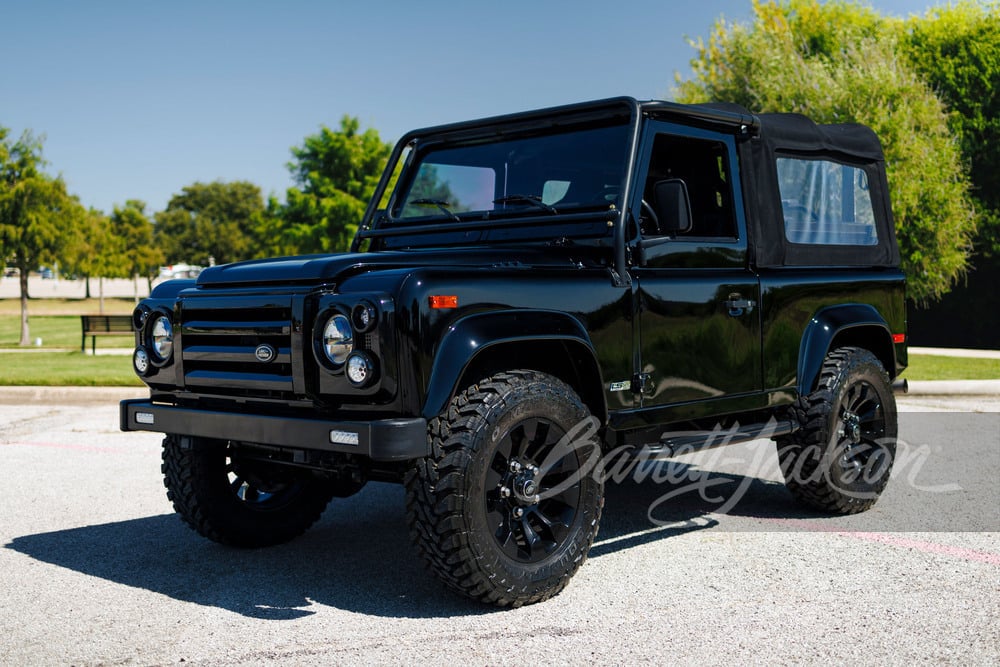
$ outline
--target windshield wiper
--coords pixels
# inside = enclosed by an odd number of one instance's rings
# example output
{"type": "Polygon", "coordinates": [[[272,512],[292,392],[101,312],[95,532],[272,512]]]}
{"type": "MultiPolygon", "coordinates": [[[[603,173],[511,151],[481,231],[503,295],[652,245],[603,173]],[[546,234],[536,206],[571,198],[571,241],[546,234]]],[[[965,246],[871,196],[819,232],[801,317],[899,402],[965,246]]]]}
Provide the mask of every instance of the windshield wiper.
{"type": "Polygon", "coordinates": [[[421,198],[410,201],[409,204],[420,206],[435,206],[445,214],[455,221],[461,221],[461,218],[449,209],[450,203],[446,201],[430,198],[421,198]]]}
{"type": "Polygon", "coordinates": [[[559,214],[556,208],[543,202],[541,197],[536,195],[515,194],[511,194],[493,200],[493,204],[524,203],[535,206],[554,214],[559,214]]]}

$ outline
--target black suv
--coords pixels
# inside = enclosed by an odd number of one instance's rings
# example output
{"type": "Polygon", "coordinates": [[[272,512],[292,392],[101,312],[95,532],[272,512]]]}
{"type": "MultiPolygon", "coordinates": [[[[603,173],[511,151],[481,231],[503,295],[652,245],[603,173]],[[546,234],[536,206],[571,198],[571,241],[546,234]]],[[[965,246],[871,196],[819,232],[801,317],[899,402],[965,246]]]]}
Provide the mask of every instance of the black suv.
{"type": "Polygon", "coordinates": [[[880,143],[868,128],[857,125],[818,126],[799,114],[755,115],[735,105],[692,106],[618,98],[423,129],[406,134],[392,154],[349,253],[252,261],[206,269],[196,280],[165,281],[134,312],[134,369],[150,388],[150,398],[121,403],[121,429],[165,432],[162,469],[173,508],[200,534],[222,543],[254,547],[287,541],[313,525],[332,498],[355,494],[370,480],[403,483],[412,540],[429,567],[451,588],[476,600],[514,606],[546,599],[561,590],[583,562],[599,528],[608,456],[648,461],[719,444],[773,437],[791,494],[825,512],[854,513],[871,507],[887,483],[895,452],[897,419],[892,382],[906,366],[904,289],[880,143]]]}

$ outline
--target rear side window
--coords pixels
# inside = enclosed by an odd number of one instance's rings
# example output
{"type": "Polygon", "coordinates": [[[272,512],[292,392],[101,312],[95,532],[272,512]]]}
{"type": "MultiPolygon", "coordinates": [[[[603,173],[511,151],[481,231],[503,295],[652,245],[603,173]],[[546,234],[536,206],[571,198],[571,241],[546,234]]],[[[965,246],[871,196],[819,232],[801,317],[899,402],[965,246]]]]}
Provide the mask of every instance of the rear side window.
{"type": "Polygon", "coordinates": [[[867,172],[862,168],[826,160],[779,157],[776,162],[786,239],[791,243],[814,245],[840,245],[873,246],[878,244],[878,240],[867,172]]]}

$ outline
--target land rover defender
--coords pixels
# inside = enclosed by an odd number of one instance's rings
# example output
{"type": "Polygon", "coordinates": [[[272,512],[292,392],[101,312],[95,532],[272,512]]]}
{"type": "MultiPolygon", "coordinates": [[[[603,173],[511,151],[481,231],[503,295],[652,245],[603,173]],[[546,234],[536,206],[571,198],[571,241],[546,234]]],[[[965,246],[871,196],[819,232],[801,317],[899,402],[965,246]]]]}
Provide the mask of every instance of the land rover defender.
{"type": "Polygon", "coordinates": [[[689,105],[618,98],[415,130],[396,144],[348,253],[242,262],[207,268],[196,279],[164,281],[134,310],[134,370],[149,387],[150,398],[121,403],[121,429],[163,432],[162,469],[169,498],[182,519],[204,536],[225,544],[256,547],[288,541],[315,523],[332,498],[350,496],[371,480],[405,484],[407,517],[416,551],[448,587],[480,601],[514,607],[559,593],[587,556],[601,519],[608,456],[650,461],[720,444],[774,438],[790,495],[822,511],[853,514],[873,505],[890,477],[898,426],[892,383],[907,364],[905,294],[881,147],[872,130],[856,124],[818,125],[798,114],[754,114],[735,105],[689,105]]]}

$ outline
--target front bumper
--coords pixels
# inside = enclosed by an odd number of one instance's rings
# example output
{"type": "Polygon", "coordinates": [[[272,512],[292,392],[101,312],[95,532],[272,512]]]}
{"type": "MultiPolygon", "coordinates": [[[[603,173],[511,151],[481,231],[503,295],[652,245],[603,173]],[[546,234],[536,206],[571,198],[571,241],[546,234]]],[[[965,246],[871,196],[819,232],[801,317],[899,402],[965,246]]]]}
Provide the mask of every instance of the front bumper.
{"type": "Polygon", "coordinates": [[[233,440],[300,449],[347,453],[366,457],[378,461],[402,461],[429,456],[426,419],[421,418],[401,418],[366,421],[335,421],[195,409],[155,403],[147,399],[123,400],[120,405],[120,426],[122,431],[148,431],[225,440],[233,440]]]}

